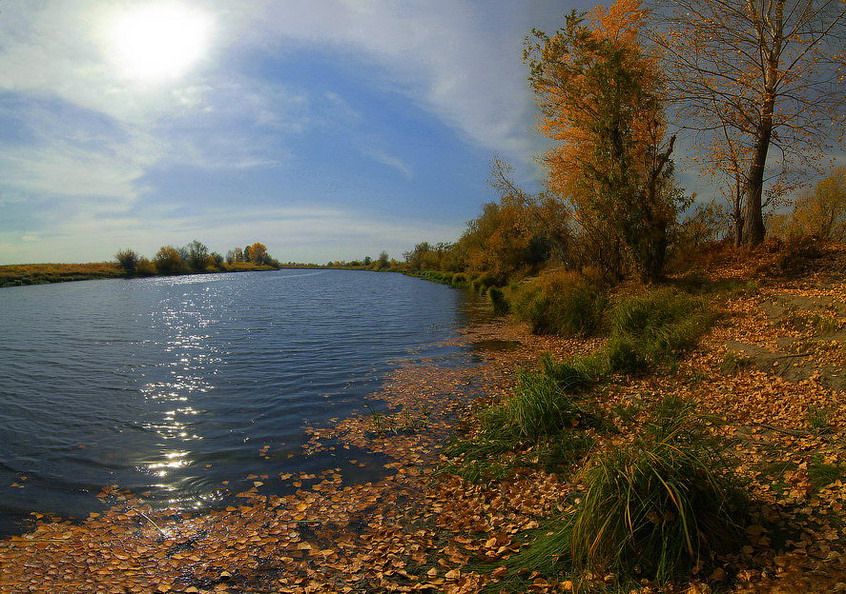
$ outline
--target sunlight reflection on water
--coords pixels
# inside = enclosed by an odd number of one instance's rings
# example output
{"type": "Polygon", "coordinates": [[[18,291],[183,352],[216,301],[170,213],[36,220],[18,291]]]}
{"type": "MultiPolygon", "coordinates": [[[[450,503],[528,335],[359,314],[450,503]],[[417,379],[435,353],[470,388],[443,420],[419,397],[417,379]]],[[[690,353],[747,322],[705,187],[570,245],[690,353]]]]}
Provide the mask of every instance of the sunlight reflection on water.
{"type": "Polygon", "coordinates": [[[79,515],[98,508],[93,496],[105,485],[117,485],[143,495],[148,501],[196,508],[218,500],[226,490],[240,489],[248,474],[273,474],[338,465],[337,458],[309,459],[301,456],[305,424],[319,425],[364,409],[362,396],[377,389],[379,378],[400,359],[456,351],[430,346],[453,335],[460,322],[461,295],[449,288],[398,275],[337,271],[283,271],[74,283],[0,290],[0,328],[5,342],[0,354],[0,421],[5,437],[0,443],[0,532],[13,530],[2,521],[34,510],[79,515]],[[10,487],[24,482],[25,489],[10,487]]]}

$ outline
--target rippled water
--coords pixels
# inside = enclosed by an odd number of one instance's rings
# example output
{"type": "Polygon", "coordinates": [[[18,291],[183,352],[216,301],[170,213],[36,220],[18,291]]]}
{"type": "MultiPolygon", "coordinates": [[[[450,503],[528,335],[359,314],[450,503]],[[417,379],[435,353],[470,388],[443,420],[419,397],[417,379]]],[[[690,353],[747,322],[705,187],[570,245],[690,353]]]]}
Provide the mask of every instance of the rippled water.
{"type": "Polygon", "coordinates": [[[195,508],[220,500],[223,480],[235,491],[248,474],[276,473],[337,466],[338,460],[305,458],[300,454],[306,424],[320,425],[363,408],[363,396],[377,388],[380,377],[401,357],[450,354],[450,350],[433,345],[451,336],[462,321],[462,295],[446,287],[395,274],[342,271],[283,271],[91,282],[0,289],[0,533],[19,529],[15,522],[32,510],[76,517],[98,508],[96,494],[104,485],[118,485],[159,502],[195,508]],[[268,460],[258,455],[265,445],[268,460]]]}

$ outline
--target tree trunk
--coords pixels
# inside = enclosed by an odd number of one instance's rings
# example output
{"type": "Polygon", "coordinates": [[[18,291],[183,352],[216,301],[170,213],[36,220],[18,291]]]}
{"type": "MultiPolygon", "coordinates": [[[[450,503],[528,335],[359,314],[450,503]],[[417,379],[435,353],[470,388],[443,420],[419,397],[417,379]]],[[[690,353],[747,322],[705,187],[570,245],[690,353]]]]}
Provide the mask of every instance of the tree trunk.
{"type": "Polygon", "coordinates": [[[763,186],[767,155],[771,140],[774,103],[774,96],[770,92],[762,107],[761,121],[755,148],[747,178],[746,195],[746,209],[742,242],[746,247],[756,247],[764,241],[766,230],[763,222],[762,203],[763,186]]]}
{"type": "Polygon", "coordinates": [[[737,213],[737,215],[733,217],[734,229],[734,247],[739,247],[742,245],[743,233],[744,222],[744,218],[741,213],[737,213]]]}
{"type": "MultiPolygon", "coordinates": [[[[761,12],[754,18],[758,44],[766,61],[764,75],[764,92],[760,115],[760,119],[754,152],[747,177],[746,210],[744,233],[744,244],[749,247],[756,247],[764,241],[766,230],[763,222],[762,197],[767,155],[773,131],[773,119],[779,75],[779,66],[784,30],[784,0],[775,0],[768,10],[764,10],[764,5],[760,6],[761,12]]],[[[752,0],[748,0],[753,15],[757,11],[752,0]]]]}
{"type": "Polygon", "coordinates": [[[734,228],[733,233],[734,247],[738,248],[742,245],[744,222],[744,210],[745,206],[744,195],[746,188],[744,183],[740,177],[738,164],[735,161],[734,166],[735,185],[733,199],[731,216],[734,228]]]}

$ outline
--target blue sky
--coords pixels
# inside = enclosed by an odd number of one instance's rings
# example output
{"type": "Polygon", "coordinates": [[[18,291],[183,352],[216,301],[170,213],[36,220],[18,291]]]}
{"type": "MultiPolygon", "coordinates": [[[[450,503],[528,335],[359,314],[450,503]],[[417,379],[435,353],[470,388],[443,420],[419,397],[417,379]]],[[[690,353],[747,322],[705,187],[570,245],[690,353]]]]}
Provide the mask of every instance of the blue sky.
{"type": "Polygon", "coordinates": [[[282,261],[352,260],[385,250],[398,259],[418,241],[453,241],[494,195],[486,184],[491,157],[497,155],[515,165],[518,182],[537,189],[541,174],[532,158],[549,145],[535,130],[536,114],[521,60],[522,40],[532,27],[555,30],[569,11],[591,9],[593,2],[517,0],[0,0],[0,263],[104,261],[126,246],[151,257],[161,244],[183,245],[197,238],[217,252],[261,240],[282,261]]]}
{"type": "Polygon", "coordinates": [[[150,0],[4,0],[0,14],[0,263],[103,261],[125,246],[152,257],[158,246],[200,240],[217,252],[261,240],[278,259],[319,262],[375,256],[383,249],[398,258],[418,241],[454,240],[493,195],[486,183],[490,158],[496,154],[514,163],[520,181],[531,186],[539,177],[531,156],[543,150],[544,140],[534,132],[535,114],[520,56],[522,39],[532,26],[555,29],[565,11],[591,6],[556,2],[428,0],[424,1],[150,0]]]}

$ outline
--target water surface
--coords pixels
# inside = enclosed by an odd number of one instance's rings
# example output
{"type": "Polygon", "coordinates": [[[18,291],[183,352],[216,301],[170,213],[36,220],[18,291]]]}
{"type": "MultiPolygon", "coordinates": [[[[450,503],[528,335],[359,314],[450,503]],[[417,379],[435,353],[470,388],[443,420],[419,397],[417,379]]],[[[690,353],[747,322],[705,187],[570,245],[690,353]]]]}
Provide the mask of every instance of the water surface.
{"type": "Polygon", "coordinates": [[[237,491],[249,476],[339,466],[337,459],[306,459],[301,453],[305,425],[321,425],[363,409],[363,396],[375,390],[381,377],[402,358],[455,355],[457,351],[437,346],[463,323],[462,294],[447,287],[396,274],[322,270],[287,270],[283,271],[83,282],[1,289],[0,298],[0,534],[20,530],[19,520],[31,511],[81,517],[99,506],[95,496],[106,484],[128,489],[154,502],[190,508],[218,503],[227,489],[237,491]]]}

